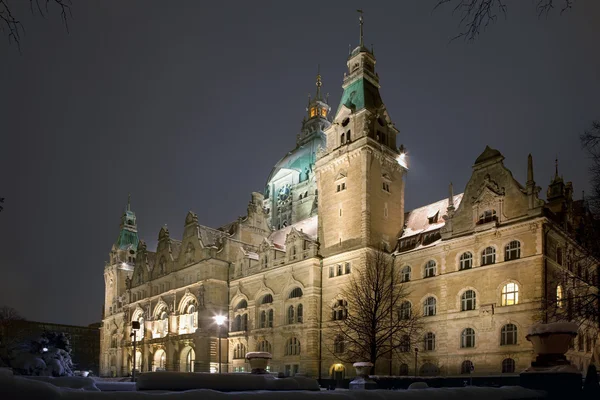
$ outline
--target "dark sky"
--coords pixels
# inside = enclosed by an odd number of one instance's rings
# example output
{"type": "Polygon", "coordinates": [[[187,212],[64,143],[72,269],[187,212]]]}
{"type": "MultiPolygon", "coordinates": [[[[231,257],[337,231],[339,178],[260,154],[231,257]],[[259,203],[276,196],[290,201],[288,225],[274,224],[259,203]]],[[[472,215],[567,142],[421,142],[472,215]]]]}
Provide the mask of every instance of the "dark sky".
{"type": "MultiPolygon", "coordinates": [[[[272,166],[292,147],[303,117],[308,93],[313,93],[318,63],[333,107],[337,107],[349,44],[358,44],[357,8],[366,7],[364,1],[275,2],[125,1],[75,1],[68,35],[54,9],[46,19],[31,16],[26,2],[12,1],[27,30],[22,42],[22,52],[0,40],[0,197],[7,197],[0,217],[1,304],[16,307],[27,319],[84,325],[100,320],[104,287],[102,267],[118,234],[119,219],[130,191],[141,235],[154,250],[160,226],[168,224],[172,236],[180,239],[187,210],[196,211],[202,224],[217,227],[244,214],[251,191],[261,191],[272,166]]],[[[515,177],[524,184],[527,153],[533,153],[536,179],[544,193],[554,170],[554,158],[558,155],[560,173],[573,182],[578,199],[588,183],[587,162],[577,137],[599,115],[600,80],[600,1],[577,1],[572,11],[538,19],[532,1],[510,1],[508,18],[490,27],[476,42],[449,41],[457,32],[458,16],[452,17],[450,7],[431,12],[436,0],[423,1],[370,2],[365,15],[365,42],[374,44],[383,99],[400,133],[398,141],[409,149],[410,167],[406,189],[407,210],[445,197],[449,180],[460,193],[470,176],[471,165],[487,144],[500,150],[515,177]]]]}

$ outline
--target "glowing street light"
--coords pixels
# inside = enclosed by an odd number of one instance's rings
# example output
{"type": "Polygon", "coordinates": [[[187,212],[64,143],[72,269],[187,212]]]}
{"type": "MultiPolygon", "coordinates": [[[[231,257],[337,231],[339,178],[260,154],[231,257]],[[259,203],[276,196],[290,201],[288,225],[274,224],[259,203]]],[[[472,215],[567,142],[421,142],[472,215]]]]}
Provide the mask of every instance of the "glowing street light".
{"type": "Polygon", "coordinates": [[[218,347],[219,367],[219,375],[221,372],[221,362],[222,358],[221,349],[221,327],[225,322],[227,318],[226,316],[222,315],[217,315],[213,317],[213,318],[218,327],[218,342],[219,340],[218,347]]]}

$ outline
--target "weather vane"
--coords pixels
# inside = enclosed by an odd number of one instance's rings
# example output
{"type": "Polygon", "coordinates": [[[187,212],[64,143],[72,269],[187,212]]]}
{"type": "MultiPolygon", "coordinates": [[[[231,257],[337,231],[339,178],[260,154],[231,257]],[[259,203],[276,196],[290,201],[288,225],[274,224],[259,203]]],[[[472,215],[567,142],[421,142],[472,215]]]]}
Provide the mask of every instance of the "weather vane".
{"type": "Polygon", "coordinates": [[[357,11],[360,15],[359,19],[360,25],[360,45],[362,48],[363,44],[363,26],[364,22],[363,19],[363,15],[364,13],[362,9],[358,9],[357,11]]]}

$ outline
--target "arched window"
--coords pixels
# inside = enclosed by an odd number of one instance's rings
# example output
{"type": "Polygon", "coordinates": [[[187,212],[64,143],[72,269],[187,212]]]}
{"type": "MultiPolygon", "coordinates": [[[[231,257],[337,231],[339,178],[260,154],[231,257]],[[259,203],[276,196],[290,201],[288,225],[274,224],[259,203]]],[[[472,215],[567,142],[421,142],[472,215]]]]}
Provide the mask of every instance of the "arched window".
{"type": "Polygon", "coordinates": [[[241,321],[241,331],[247,331],[248,329],[248,314],[243,314],[241,321]]]}
{"type": "Polygon", "coordinates": [[[473,364],[470,360],[466,360],[461,363],[461,374],[470,374],[473,369],[473,364]]]}
{"type": "Polygon", "coordinates": [[[517,327],[513,324],[505,324],[501,329],[501,345],[516,345],[517,343],[517,327]]]}
{"type": "Polygon", "coordinates": [[[502,290],[501,301],[501,305],[504,306],[514,305],[518,304],[519,298],[518,294],[519,290],[518,285],[515,283],[511,282],[503,286],[502,290]]]}
{"type": "Polygon", "coordinates": [[[409,371],[408,370],[408,365],[406,363],[402,363],[400,366],[399,375],[404,376],[404,375],[408,375],[409,371]]]}
{"type": "Polygon", "coordinates": [[[299,323],[303,323],[303,306],[304,305],[300,304],[297,306],[296,313],[296,322],[299,323]]]}
{"type": "Polygon", "coordinates": [[[433,260],[429,260],[426,264],[424,270],[424,276],[425,278],[434,277],[436,274],[436,262],[433,260]]]}
{"type": "Polygon", "coordinates": [[[481,260],[481,264],[482,266],[494,264],[496,260],[496,252],[495,248],[490,246],[484,249],[481,255],[482,255],[481,260]]]}
{"type": "Polygon", "coordinates": [[[412,306],[410,302],[408,301],[403,301],[400,306],[399,313],[399,319],[402,320],[409,320],[411,317],[412,306]]]}
{"type": "Polygon", "coordinates": [[[260,312],[259,323],[259,327],[261,328],[265,328],[267,325],[267,314],[266,310],[264,310],[260,312]]]}
{"type": "Polygon", "coordinates": [[[140,323],[140,328],[137,330],[138,340],[142,340],[144,338],[145,330],[145,321],[143,317],[141,315],[138,319],[139,325],[140,323]]]}
{"type": "Polygon", "coordinates": [[[286,343],[285,354],[286,356],[299,355],[301,350],[300,342],[297,338],[293,337],[293,338],[288,339],[286,343]]]}
{"type": "Polygon", "coordinates": [[[520,242],[516,240],[512,240],[505,248],[505,261],[515,260],[520,258],[520,242]]]}
{"type": "Polygon", "coordinates": [[[166,311],[163,311],[160,315],[161,325],[162,325],[160,330],[161,330],[162,335],[165,336],[167,335],[169,327],[168,326],[168,315],[166,311]]]}
{"type": "Polygon", "coordinates": [[[401,273],[401,282],[409,282],[411,278],[411,268],[410,266],[406,266],[402,268],[401,273]]]}
{"type": "Polygon", "coordinates": [[[302,289],[299,287],[295,287],[290,293],[288,298],[290,299],[294,298],[298,298],[302,296],[303,294],[302,289]]]}
{"type": "Polygon", "coordinates": [[[287,323],[289,324],[293,324],[294,322],[294,307],[295,306],[291,305],[288,307],[287,314],[287,323]]]}
{"type": "Polygon", "coordinates": [[[334,340],[334,353],[339,354],[344,353],[345,349],[345,343],[343,338],[341,335],[337,335],[334,340]]]}
{"type": "Polygon", "coordinates": [[[556,304],[558,308],[562,308],[563,306],[563,298],[562,287],[559,285],[558,284],[556,291],[556,304]]]}
{"type": "Polygon", "coordinates": [[[486,210],[480,215],[478,220],[478,224],[483,224],[497,220],[496,211],[494,210],[486,210]]]}
{"type": "Polygon", "coordinates": [[[462,294],[461,299],[461,311],[475,310],[476,306],[476,293],[472,290],[467,290],[462,294]]]}
{"type": "Polygon", "coordinates": [[[427,351],[434,351],[436,343],[435,342],[435,334],[431,332],[429,332],[425,334],[424,341],[424,350],[427,351]]]}
{"type": "Polygon", "coordinates": [[[248,305],[246,300],[242,300],[235,306],[234,311],[237,311],[241,309],[245,309],[249,306],[248,305]]]}
{"type": "Polygon", "coordinates": [[[273,321],[274,317],[273,313],[273,309],[271,309],[268,311],[267,318],[267,327],[272,328],[273,326],[273,321]]]}
{"type": "Polygon", "coordinates": [[[510,358],[507,358],[502,361],[502,373],[514,373],[515,371],[515,362],[514,360],[510,358]]]}
{"type": "Polygon", "coordinates": [[[471,328],[467,328],[462,331],[461,336],[461,348],[470,348],[475,347],[475,333],[473,329],[471,328]]]}
{"type": "Polygon", "coordinates": [[[234,320],[232,325],[232,331],[241,331],[241,315],[237,315],[234,320]]]}
{"type": "Polygon", "coordinates": [[[241,359],[245,358],[246,353],[246,349],[244,345],[240,343],[237,343],[234,348],[234,352],[233,357],[235,359],[241,359]]]}
{"type": "Polygon", "coordinates": [[[273,301],[273,297],[271,294],[267,294],[263,296],[260,303],[261,305],[268,304],[272,303],[273,301]]]}
{"type": "Polygon", "coordinates": [[[347,306],[347,302],[341,299],[336,301],[335,305],[333,307],[332,319],[335,320],[343,320],[347,318],[348,313],[347,306]]]}
{"type": "MultiPolygon", "coordinates": [[[[185,371],[188,372],[194,372],[195,353],[193,349],[191,348],[190,348],[186,356],[186,360],[185,371]]],[[[141,351],[140,354],[140,362],[141,360],[141,351]]],[[[137,364],[140,365],[142,364],[137,364]]]]}
{"type": "Polygon", "coordinates": [[[472,269],[473,259],[472,253],[468,252],[464,252],[460,257],[459,264],[459,269],[461,270],[472,269]]]}
{"type": "Polygon", "coordinates": [[[257,344],[256,351],[263,352],[267,352],[272,353],[272,349],[271,345],[268,341],[264,340],[257,342],[257,344]]]}
{"type": "Polygon", "coordinates": [[[423,315],[426,316],[432,316],[436,315],[436,299],[433,297],[428,297],[424,302],[424,306],[423,315]]]}

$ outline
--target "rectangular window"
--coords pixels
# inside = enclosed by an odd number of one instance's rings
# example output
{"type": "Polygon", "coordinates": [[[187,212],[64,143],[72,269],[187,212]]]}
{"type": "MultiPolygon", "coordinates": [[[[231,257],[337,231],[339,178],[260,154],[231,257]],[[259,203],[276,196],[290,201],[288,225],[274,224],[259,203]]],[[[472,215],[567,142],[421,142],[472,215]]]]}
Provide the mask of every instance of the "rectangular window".
{"type": "Polygon", "coordinates": [[[345,190],[346,188],[346,184],[344,181],[341,185],[341,190],[345,190]]]}
{"type": "Polygon", "coordinates": [[[329,277],[331,278],[335,276],[334,269],[333,265],[332,267],[331,265],[329,268],[329,277]]]}
{"type": "Polygon", "coordinates": [[[342,266],[343,265],[339,264],[337,266],[337,276],[339,276],[343,274],[343,271],[342,266]]]}
{"type": "Polygon", "coordinates": [[[340,192],[341,188],[339,184],[337,186],[337,192],[340,192]]]}
{"type": "Polygon", "coordinates": [[[351,265],[348,261],[346,264],[345,262],[345,274],[349,274],[351,271],[351,265]]]}

